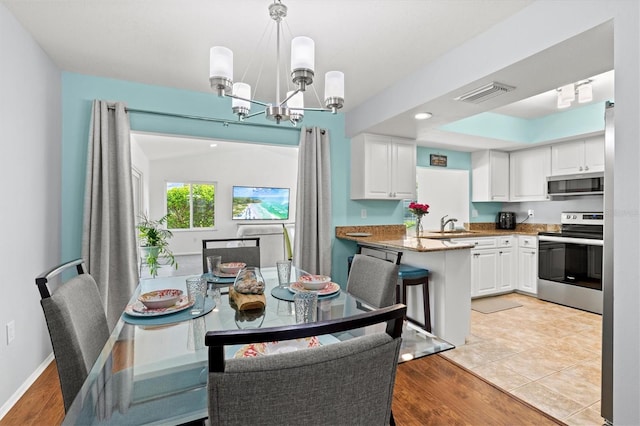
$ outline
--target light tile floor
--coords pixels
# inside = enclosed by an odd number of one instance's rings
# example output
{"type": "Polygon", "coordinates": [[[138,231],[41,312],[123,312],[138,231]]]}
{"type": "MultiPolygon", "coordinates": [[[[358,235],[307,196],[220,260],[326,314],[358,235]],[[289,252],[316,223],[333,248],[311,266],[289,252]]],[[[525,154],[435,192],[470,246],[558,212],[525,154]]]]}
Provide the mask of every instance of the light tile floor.
{"type": "Polygon", "coordinates": [[[442,354],[494,384],[569,425],[603,425],[603,420],[600,415],[601,335],[601,316],[539,300],[533,297],[515,293],[499,296],[516,301],[523,306],[488,314],[471,311],[471,335],[466,344],[442,354]]]}

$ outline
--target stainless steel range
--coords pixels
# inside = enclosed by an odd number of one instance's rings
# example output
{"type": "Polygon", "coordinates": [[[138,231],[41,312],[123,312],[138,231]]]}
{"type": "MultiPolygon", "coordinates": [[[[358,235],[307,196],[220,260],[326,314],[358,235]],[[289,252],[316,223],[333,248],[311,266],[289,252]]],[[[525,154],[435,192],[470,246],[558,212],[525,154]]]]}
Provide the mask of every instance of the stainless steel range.
{"type": "Polygon", "coordinates": [[[561,217],[562,231],[558,233],[539,233],[538,242],[538,298],[595,313],[602,314],[603,303],[602,284],[603,236],[604,216],[602,212],[564,212],[561,217]]]}

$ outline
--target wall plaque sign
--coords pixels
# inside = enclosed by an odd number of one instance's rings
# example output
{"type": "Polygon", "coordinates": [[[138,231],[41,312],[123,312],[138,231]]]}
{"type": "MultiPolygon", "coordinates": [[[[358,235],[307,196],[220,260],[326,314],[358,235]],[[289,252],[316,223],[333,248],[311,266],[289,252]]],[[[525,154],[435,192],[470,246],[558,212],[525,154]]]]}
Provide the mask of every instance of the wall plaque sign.
{"type": "Polygon", "coordinates": [[[447,156],[443,155],[434,154],[430,154],[430,165],[432,166],[447,167],[447,156]]]}

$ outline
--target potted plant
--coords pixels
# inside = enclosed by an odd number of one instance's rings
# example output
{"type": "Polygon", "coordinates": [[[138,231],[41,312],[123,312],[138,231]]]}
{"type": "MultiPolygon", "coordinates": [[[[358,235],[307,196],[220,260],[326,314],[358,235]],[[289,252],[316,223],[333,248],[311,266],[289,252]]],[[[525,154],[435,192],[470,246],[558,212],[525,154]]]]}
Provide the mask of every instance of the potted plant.
{"type": "Polygon", "coordinates": [[[150,273],[152,277],[156,277],[160,266],[158,259],[162,257],[167,258],[169,266],[173,266],[177,269],[178,265],[173,254],[169,248],[169,239],[173,236],[172,232],[164,227],[168,218],[168,214],[158,220],[151,220],[145,215],[140,216],[140,221],[136,226],[138,232],[139,242],[141,250],[140,256],[144,259],[149,268],[150,273]]]}

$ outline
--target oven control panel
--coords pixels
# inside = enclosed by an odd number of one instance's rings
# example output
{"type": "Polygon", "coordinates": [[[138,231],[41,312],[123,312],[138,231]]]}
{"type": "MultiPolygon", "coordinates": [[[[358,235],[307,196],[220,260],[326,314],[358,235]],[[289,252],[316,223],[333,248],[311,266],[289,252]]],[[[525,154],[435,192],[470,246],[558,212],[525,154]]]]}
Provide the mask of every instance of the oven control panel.
{"type": "Polygon", "coordinates": [[[561,224],[573,224],[596,225],[604,225],[604,214],[601,212],[563,212],[561,216],[561,224]]]}

